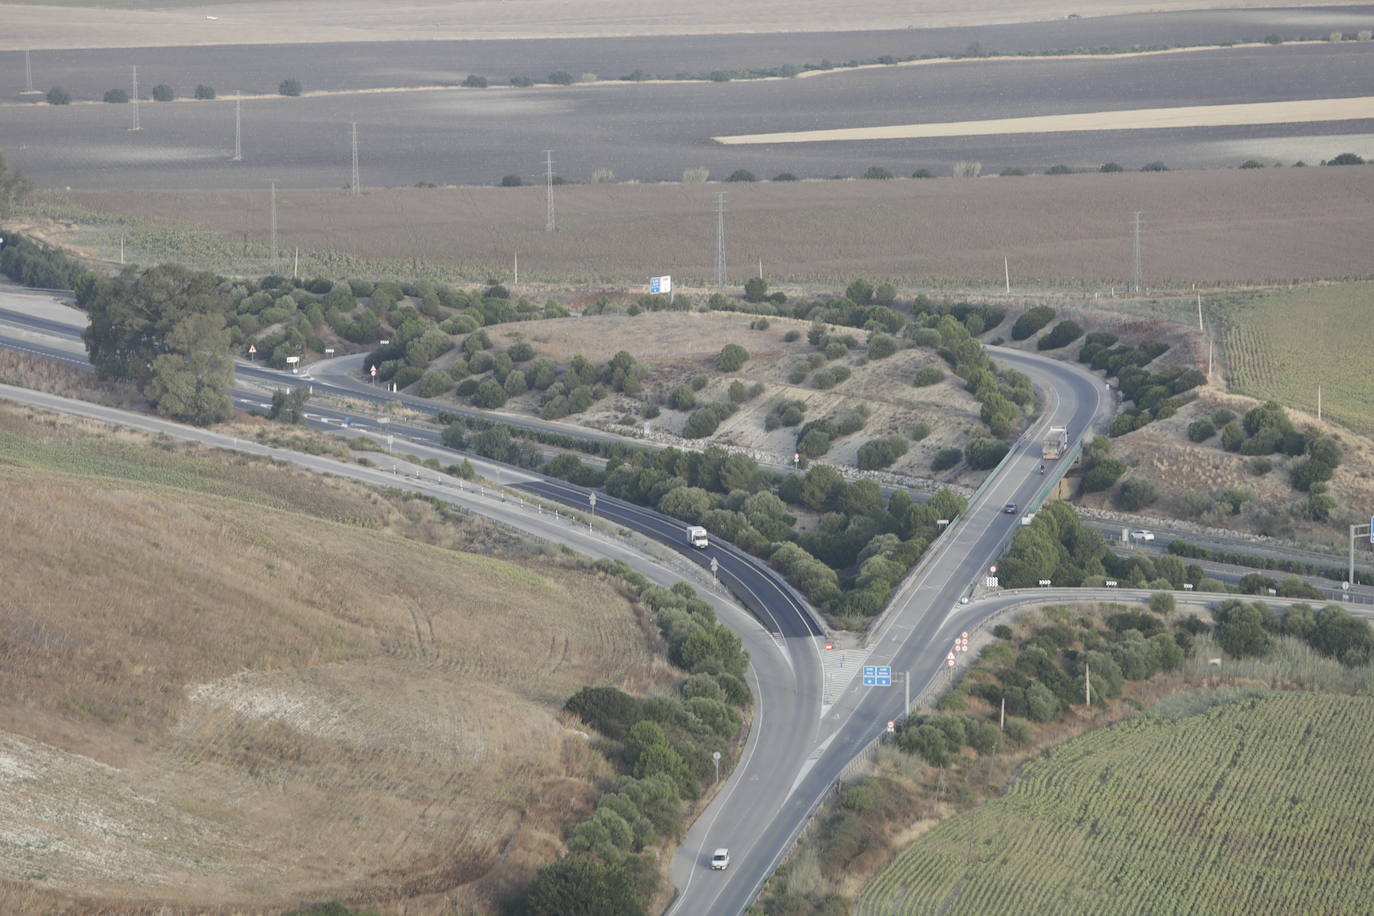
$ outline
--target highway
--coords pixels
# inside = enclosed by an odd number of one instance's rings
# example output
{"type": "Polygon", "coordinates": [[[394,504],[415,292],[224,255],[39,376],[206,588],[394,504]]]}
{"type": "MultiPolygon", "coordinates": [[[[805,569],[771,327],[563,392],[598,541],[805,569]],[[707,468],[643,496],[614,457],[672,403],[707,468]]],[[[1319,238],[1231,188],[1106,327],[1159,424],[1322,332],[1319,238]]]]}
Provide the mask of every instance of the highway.
{"type": "MultiPolygon", "coordinates": [[[[994,358],[1029,375],[1042,395],[1042,413],[900,588],[861,649],[833,653],[827,650],[825,628],[803,599],[768,567],[731,546],[715,542],[703,551],[686,546],[682,522],[599,493],[593,510],[586,489],[522,470],[472,458],[483,474],[531,497],[567,505],[660,544],[611,536],[486,489],[475,492],[449,477],[405,464],[409,479],[376,469],[239,442],[206,431],[6,386],[0,396],[213,444],[271,454],[307,467],[387,486],[402,485],[427,492],[590,555],[622,558],[664,583],[684,573],[708,582],[712,574],[738,598],[739,604],[712,596],[722,619],[740,634],[752,656],[751,677],[757,699],[751,731],[741,760],[721,791],[689,830],[672,863],[671,878],[679,893],[669,912],[675,916],[742,913],[852,760],[903,713],[904,684],[916,698],[939,677],[955,637],[1027,596],[1005,593],[961,604],[1019,527],[1021,512],[1044,494],[1050,475],[1039,474],[1041,436],[1050,425],[1068,426],[1071,442],[1096,431],[1108,420],[1113,403],[1102,380],[1081,367],[1014,350],[988,347],[994,358]],[[896,678],[892,687],[866,687],[856,675],[861,664],[891,666],[896,678]],[[717,845],[731,848],[732,866],[724,872],[710,872],[705,863],[717,845]],[[1023,508],[1013,515],[1001,511],[1007,501],[1023,508]]],[[[432,415],[437,406],[418,398],[389,394],[350,376],[362,364],[356,355],[313,365],[299,376],[239,363],[235,406],[261,410],[266,392],[285,384],[310,384],[333,395],[381,404],[391,400],[432,415]]],[[[0,308],[0,344],[77,365],[87,365],[78,329],[50,306],[36,315],[24,315],[22,306],[0,308]]],[[[386,424],[311,404],[306,419],[344,434],[387,438],[396,451],[449,464],[463,456],[443,448],[434,428],[395,420],[386,424]]],[[[472,410],[481,417],[567,433],[566,426],[472,410]]],[[[1032,600],[1066,600],[1084,593],[1058,589],[1037,591],[1032,600]]],[[[1128,591],[1102,590],[1119,601],[1128,591]]]]}

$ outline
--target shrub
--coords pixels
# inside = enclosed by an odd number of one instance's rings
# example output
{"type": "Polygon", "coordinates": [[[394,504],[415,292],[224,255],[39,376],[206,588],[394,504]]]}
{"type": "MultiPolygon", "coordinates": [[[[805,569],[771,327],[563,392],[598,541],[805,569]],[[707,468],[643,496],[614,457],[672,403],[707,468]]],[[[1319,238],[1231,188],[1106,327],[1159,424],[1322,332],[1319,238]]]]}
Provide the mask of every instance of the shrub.
{"type": "Polygon", "coordinates": [[[281,81],[278,90],[282,96],[297,97],[302,94],[302,85],[299,80],[292,78],[281,81]]]}
{"type": "Polygon", "coordinates": [[[1163,162],[1157,161],[1147,163],[1147,164],[1141,167],[1140,171],[1145,172],[1157,172],[1168,171],[1169,169],[1163,162]]]}
{"type": "Polygon", "coordinates": [[[522,176],[511,174],[503,177],[500,181],[500,186],[505,187],[517,187],[525,185],[522,176]]]}
{"type": "Polygon", "coordinates": [[[1017,177],[1024,176],[1028,173],[1023,169],[1018,167],[1004,167],[999,174],[1003,177],[1017,177]]]}
{"type": "Polygon", "coordinates": [[[777,182],[799,181],[798,177],[794,173],[784,172],[773,177],[772,181],[777,182]]]}
{"type": "Polygon", "coordinates": [[[932,458],[931,465],[932,470],[939,471],[951,468],[960,463],[963,457],[961,449],[953,447],[938,450],[932,458]]]}
{"type": "Polygon", "coordinates": [[[731,182],[753,182],[757,181],[757,177],[751,172],[745,169],[737,169],[728,176],[724,181],[731,182]]]}
{"type": "Polygon", "coordinates": [[[482,88],[484,89],[488,87],[488,81],[485,77],[475,74],[469,74],[464,80],[461,85],[467,88],[482,88]]]}
{"type": "Polygon", "coordinates": [[[151,91],[151,95],[154,100],[161,102],[170,101],[175,98],[175,92],[169,85],[162,83],[153,87],[151,91]]]}
{"type": "Polygon", "coordinates": [[[1062,164],[1057,164],[1046,170],[1045,174],[1050,175],[1060,175],[1071,174],[1075,171],[1070,166],[1062,164]]]}
{"type": "Polygon", "coordinates": [[[1242,163],[1238,168],[1245,169],[1256,169],[1263,168],[1265,164],[1253,159],[1249,159],[1242,163]]]}
{"type": "Polygon", "coordinates": [[[1131,478],[1124,482],[1118,490],[1117,503],[1121,508],[1127,511],[1137,511],[1154,503],[1158,497],[1154,487],[1149,481],[1139,478],[1131,478]]]}
{"type": "Polygon", "coordinates": [[[1024,313],[1019,317],[1012,328],[1011,335],[1013,340],[1024,340],[1035,334],[1047,325],[1056,315],[1055,310],[1047,306],[1035,306],[1024,313]]]}
{"type": "Polygon", "coordinates": [[[911,177],[915,179],[922,179],[934,177],[930,169],[920,168],[914,171],[911,177]]]}
{"type": "Polygon", "coordinates": [[[1104,173],[1115,173],[1124,171],[1124,168],[1119,164],[1115,162],[1108,162],[1099,167],[1099,172],[1104,173]]]}
{"type": "Polygon", "coordinates": [[[1037,350],[1044,350],[1056,349],[1067,345],[1083,335],[1083,328],[1071,320],[1063,320],[1037,342],[1037,350]]]}
{"type": "Polygon", "coordinates": [[[510,77],[510,85],[514,87],[528,87],[534,85],[534,80],[528,76],[520,75],[510,77]]]}
{"type": "Polygon", "coordinates": [[[699,167],[683,169],[682,180],[685,183],[703,183],[707,181],[710,173],[708,169],[699,167]]]}
{"type": "Polygon", "coordinates": [[[874,290],[872,284],[861,278],[855,280],[848,285],[845,292],[845,297],[857,305],[868,305],[872,300],[874,290]]]}
{"type": "Polygon", "coordinates": [[[419,396],[426,398],[436,398],[450,390],[454,383],[446,372],[435,370],[428,370],[421,376],[417,389],[419,396]]]}
{"type": "Polygon", "coordinates": [[[676,387],[669,395],[667,404],[671,409],[680,410],[692,410],[696,405],[695,395],[691,387],[685,385],[676,387]]]}
{"type": "Polygon", "coordinates": [[[868,343],[868,355],[870,359],[882,359],[892,355],[897,350],[898,344],[895,338],[887,334],[881,333],[875,333],[870,336],[868,343]]]}
{"type": "Polygon", "coordinates": [[[213,87],[208,86],[204,84],[198,84],[194,92],[194,98],[198,100],[212,100],[216,98],[216,93],[213,87]]]}
{"type": "Polygon", "coordinates": [[[613,183],[615,180],[615,174],[613,170],[606,168],[600,168],[593,171],[592,176],[593,183],[613,183]]]}
{"type": "Polygon", "coordinates": [[[794,342],[800,339],[801,335],[800,331],[796,329],[791,329],[784,334],[782,338],[784,342],[794,342]]]}
{"type": "Polygon", "coordinates": [[[1085,492],[1099,492],[1110,488],[1126,471],[1125,465],[1116,459],[1106,458],[1096,461],[1091,468],[1083,475],[1082,484],[1085,492]]]}
{"type": "Polygon", "coordinates": [[[478,385],[472,399],[474,405],[481,408],[496,409],[504,406],[507,396],[504,387],[494,379],[489,378],[478,385]]]}
{"type": "Polygon", "coordinates": [[[945,377],[945,373],[937,367],[933,366],[927,366],[917,371],[914,380],[915,387],[924,387],[932,385],[942,381],[945,377]]]}
{"type": "Polygon", "coordinates": [[[1187,429],[1187,435],[1190,441],[1197,443],[1205,441],[1213,436],[1216,431],[1215,427],[1209,419],[1201,418],[1190,423],[1187,429]]]}
{"type": "Polygon", "coordinates": [[[923,422],[919,422],[913,425],[910,434],[911,439],[918,442],[923,440],[929,436],[931,429],[928,423],[923,422]]]}
{"type": "Polygon", "coordinates": [[[129,94],[123,89],[112,89],[105,92],[102,100],[107,103],[127,103],[129,100],[129,94]]]}
{"type": "Polygon", "coordinates": [[[744,284],[744,294],[747,301],[754,302],[760,302],[767,298],[768,290],[768,285],[766,280],[760,277],[750,277],[744,284]]]}
{"type": "Polygon", "coordinates": [[[749,352],[740,345],[731,343],[726,345],[719,353],[716,362],[717,368],[723,372],[734,372],[739,370],[749,358],[749,352]]]}
{"type": "Polygon", "coordinates": [[[574,81],[572,76],[569,72],[560,70],[550,73],[547,80],[549,83],[557,85],[571,85],[574,81]]]}
{"type": "Polygon", "coordinates": [[[1360,156],[1354,153],[1347,152],[1338,155],[1324,164],[1333,166],[1348,165],[1358,165],[1365,164],[1365,160],[1360,156]]]}
{"type": "Polygon", "coordinates": [[[46,96],[46,100],[49,105],[69,105],[72,100],[71,96],[62,86],[54,86],[47,91],[46,96]]]}
{"type": "Polygon", "coordinates": [[[893,174],[889,169],[877,166],[870,166],[863,174],[863,178],[867,179],[884,180],[895,178],[893,174]]]}
{"type": "Polygon", "coordinates": [[[966,455],[969,466],[976,470],[989,469],[997,466],[1007,453],[1010,445],[997,439],[985,438],[975,438],[967,444],[966,455]]]}
{"type": "Polygon", "coordinates": [[[885,436],[865,442],[857,451],[857,466],[864,471],[889,467],[908,450],[908,443],[900,436],[885,436]]]}
{"type": "Polygon", "coordinates": [[[1268,473],[1272,470],[1272,463],[1268,458],[1257,457],[1252,459],[1248,464],[1248,471],[1253,476],[1262,476],[1268,473]]]}

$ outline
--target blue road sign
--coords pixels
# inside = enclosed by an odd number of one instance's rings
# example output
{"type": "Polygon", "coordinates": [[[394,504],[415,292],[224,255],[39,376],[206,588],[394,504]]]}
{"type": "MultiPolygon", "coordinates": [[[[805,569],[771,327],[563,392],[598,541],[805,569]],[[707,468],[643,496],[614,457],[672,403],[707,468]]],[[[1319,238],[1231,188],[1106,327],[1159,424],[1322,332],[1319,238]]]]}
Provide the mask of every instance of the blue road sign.
{"type": "Polygon", "coordinates": [[[864,666],[863,671],[863,681],[865,686],[891,686],[892,682],[892,672],[890,666],[864,666]]]}
{"type": "Polygon", "coordinates": [[[1371,527],[1370,540],[1371,544],[1374,544],[1374,515],[1371,518],[1371,527]]]}

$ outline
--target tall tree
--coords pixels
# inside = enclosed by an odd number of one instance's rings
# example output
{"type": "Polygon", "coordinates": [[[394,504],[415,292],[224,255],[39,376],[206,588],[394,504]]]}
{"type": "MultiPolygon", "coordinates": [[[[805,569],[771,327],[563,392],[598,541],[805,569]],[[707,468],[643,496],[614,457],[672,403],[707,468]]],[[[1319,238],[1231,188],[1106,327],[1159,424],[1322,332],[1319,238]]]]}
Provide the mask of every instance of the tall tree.
{"type": "Polygon", "coordinates": [[[32,185],[22,172],[16,168],[10,167],[4,155],[0,152],[0,217],[8,216],[22,202],[24,197],[32,190],[32,185]]]}
{"type": "Polygon", "coordinates": [[[199,425],[206,425],[227,419],[232,413],[232,400],[229,392],[232,381],[232,358],[230,354],[230,336],[222,315],[210,313],[188,315],[171,330],[166,339],[168,351],[154,358],[152,374],[144,390],[159,412],[167,416],[199,425]]]}

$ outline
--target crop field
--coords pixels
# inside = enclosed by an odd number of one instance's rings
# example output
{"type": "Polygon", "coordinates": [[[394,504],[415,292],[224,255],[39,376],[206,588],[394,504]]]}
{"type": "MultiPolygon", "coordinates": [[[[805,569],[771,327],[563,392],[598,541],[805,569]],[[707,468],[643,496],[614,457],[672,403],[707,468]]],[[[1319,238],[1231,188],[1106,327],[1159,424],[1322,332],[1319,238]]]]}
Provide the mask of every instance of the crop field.
{"type": "Polygon", "coordinates": [[[443,516],[427,503],[385,498],[366,489],[223,453],[198,452],[75,421],[0,407],[0,484],[11,525],[25,533],[5,551],[6,587],[0,606],[0,911],[51,911],[59,897],[73,896],[104,913],[145,912],[145,905],[282,909],[306,900],[335,898],[380,903],[434,892],[437,906],[488,901],[553,853],[568,821],[580,815],[604,767],[585,740],[561,723],[560,704],[583,684],[612,682],[649,688],[659,675],[629,603],[599,579],[562,567],[488,522],[443,516]]]}
{"type": "MultiPolygon", "coordinates": [[[[838,31],[844,29],[887,30],[1064,20],[1064,5],[1042,0],[984,0],[961,4],[883,0],[841,9],[822,0],[764,0],[747,4],[699,1],[686,8],[669,0],[527,0],[513,8],[496,0],[427,0],[386,7],[359,0],[283,3],[264,0],[231,3],[189,0],[170,5],[156,0],[52,0],[42,5],[3,0],[11,33],[0,39],[0,47],[134,47],[152,44],[206,44],[510,38],[838,31]],[[61,16],[61,7],[82,7],[80,17],[61,16]],[[209,22],[204,14],[212,9],[219,19],[209,22]]],[[[1309,21],[1314,35],[1349,22],[1349,15],[1335,16],[1323,8],[1330,0],[1259,0],[1246,5],[1259,8],[1233,11],[1225,0],[1100,0],[1082,11],[1096,18],[1146,14],[1177,10],[1198,18],[1211,9],[1242,21],[1309,21]],[[1264,6],[1284,8],[1267,15],[1264,6]]],[[[1092,19],[1072,23],[1090,35],[1094,32],[1092,19]]]]}
{"type": "Polygon", "coordinates": [[[1018,912],[1023,913],[1356,913],[1374,909],[1374,892],[1367,879],[1374,862],[1368,831],[1368,789],[1374,773],[1365,738],[1374,697],[1285,693],[1267,694],[1178,718],[1151,714],[1086,734],[1028,763],[1004,797],[941,824],[910,845],[863,892],[856,911],[861,914],[1018,912]]]}
{"type": "MultiPolygon", "coordinates": [[[[214,101],[183,100],[139,106],[141,130],[131,131],[131,106],[82,101],[65,107],[18,103],[0,107],[0,130],[9,160],[46,188],[254,188],[340,188],[350,180],[350,122],[358,123],[361,182],[366,186],[496,185],[508,174],[540,184],[548,149],[559,177],[583,183],[606,171],[619,180],[680,181],[686,169],[704,168],[719,180],[742,168],[763,179],[787,172],[802,178],[858,177],[874,165],[905,177],[919,168],[950,176],[955,162],[978,161],[987,174],[1011,167],[1040,172],[1056,164],[1094,170],[1111,160],[1132,171],[1154,161],[1173,168],[1234,167],[1251,158],[1266,164],[1320,161],[1350,151],[1374,158],[1374,118],[1295,124],[1207,125],[1126,131],[1097,129],[977,136],[724,146],[712,137],[804,130],[873,128],[896,124],[1078,114],[1105,111],[1374,96],[1373,42],[1225,48],[1206,52],[1120,57],[983,59],[846,71],[810,79],[667,83],[597,83],[523,88],[371,90],[312,95],[290,98],[273,95],[242,101],[241,161],[233,162],[235,111],[230,86],[214,101]]],[[[266,61],[246,89],[272,89],[292,72],[266,61]]],[[[124,86],[123,72],[109,84],[124,86]]]]}
{"type": "Polygon", "coordinates": [[[1220,316],[1224,326],[1224,354],[1228,380],[1235,391],[1316,414],[1318,386],[1321,390],[1323,418],[1341,423],[1363,436],[1374,435],[1374,385],[1367,370],[1369,356],[1374,350],[1374,324],[1369,320],[1374,302],[1374,286],[1367,284],[1344,284],[1269,294],[1223,305],[1220,316]]]}
{"type": "MultiPolygon", "coordinates": [[[[522,282],[635,284],[668,272],[682,285],[706,286],[714,271],[714,195],[726,189],[728,275],[735,283],[761,269],[773,283],[844,282],[856,276],[891,278],[907,291],[946,285],[1002,285],[1004,256],[1009,262],[1013,293],[1052,284],[1078,288],[1106,303],[1123,290],[1132,270],[1131,212],[1143,210],[1142,271],[1148,287],[1272,284],[1374,275],[1374,225],[1364,204],[1369,166],[1049,176],[1008,179],[567,186],[554,189],[560,231],[544,232],[545,196],[542,188],[399,189],[370,191],[356,198],[339,191],[278,191],[279,235],[284,252],[300,246],[302,274],[336,276],[381,272],[407,277],[427,274],[476,284],[494,276],[509,281],[516,252],[522,282]]],[[[95,223],[88,211],[131,220],[130,226],[107,222],[79,232],[57,228],[51,236],[108,260],[117,260],[120,237],[127,238],[130,260],[151,263],[174,258],[218,270],[251,273],[290,271],[290,262],[266,263],[267,192],[74,191],[45,194],[36,212],[95,223]]]]}

